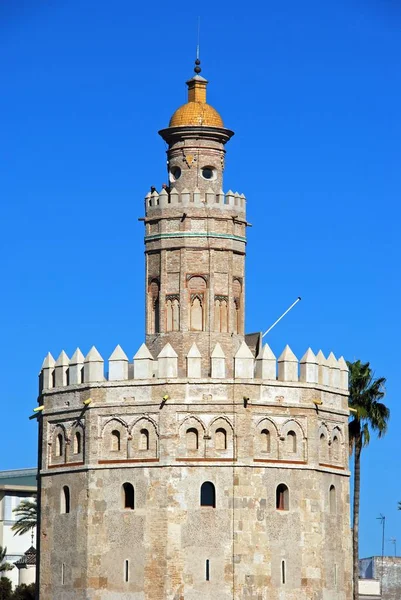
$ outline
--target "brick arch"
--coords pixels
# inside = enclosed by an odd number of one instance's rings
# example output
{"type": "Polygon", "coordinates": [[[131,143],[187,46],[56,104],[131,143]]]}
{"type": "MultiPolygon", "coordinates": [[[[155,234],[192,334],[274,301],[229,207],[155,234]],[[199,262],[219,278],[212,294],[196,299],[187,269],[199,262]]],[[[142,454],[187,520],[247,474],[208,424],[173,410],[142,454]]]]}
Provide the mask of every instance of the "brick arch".
{"type": "Polygon", "coordinates": [[[68,447],[67,457],[68,462],[83,461],[84,453],[84,438],[85,428],[82,423],[78,422],[78,423],[73,424],[70,430],[70,443],[68,447]],[[78,439],[77,434],[79,437],[78,439]]]}
{"type": "Polygon", "coordinates": [[[136,420],[131,426],[129,430],[130,436],[130,452],[133,458],[137,459],[144,458],[142,459],[157,458],[158,456],[159,445],[158,440],[158,429],[156,424],[153,419],[143,416],[136,420]]]}
{"type": "Polygon", "coordinates": [[[49,464],[61,464],[65,463],[66,459],[67,451],[67,444],[68,440],[67,429],[64,424],[59,423],[54,426],[51,435],[51,442],[49,446],[49,455],[48,460],[49,464]]]}
{"type": "Polygon", "coordinates": [[[220,456],[228,458],[230,457],[234,457],[235,451],[235,445],[234,428],[229,418],[223,415],[219,415],[212,420],[208,427],[208,437],[210,438],[208,441],[208,454],[216,457],[220,456]]]}
{"type": "Polygon", "coordinates": [[[318,449],[319,463],[327,464],[329,460],[330,437],[329,430],[326,424],[322,422],[319,427],[318,432],[318,449]],[[323,441],[322,436],[325,436],[323,441]]]}
{"type": "Polygon", "coordinates": [[[103,424],[100,437],[101,449],[100,453],[102,458],[111,460],[112,459],[119,460],[127,458],[127,444],[128,430],[127,423],[118,417],[112,417],[103,424]]]}
{"type": "Polygon", "coordinates": [[[255,428],[254,443],[254,458],[261,458],[276,459],[278,456],[278,442],[279,432],[276,423],[270,419],[265,417],[260,419],[255,428]]]}
{"type": "Polygon", "coordinates": [[[116,425],[122,426],[128,430],[128,425],[122,418],[115,416],[113,416],[103,423],[101,429],[101,435],[103,435],[103,433],[106,428],[111,423],[116,423],[116,425]]]}
{"type": "Polygon", "coordinates": [[[288,419],[281,427],[280,433],[279,450],[280,458],[291,460],[305,460],[305,442],[306,438],[304,430],[301,424],[295,419],[288,419]]]}
{"type": "Polygon", "coordinates": [[[204,456],[205,438],[206,429],[204,423],[199,417],[192,415],[188,415],[179,426],[179,455],[183,457],[189,455],[192,457],[204,456]],[[195,438],[195,433],[191,431],[191,435],[188,435],[189,430],[196,430],[196,441],[195,438]]]}
{"type": "Polygon", "coordinates": [[[330,454],[330,462],[335,464],[342,463],[343,457],[343,444],[344,446],[343,438],[343,434],[341,428],[337,426],[332,428],[331,434],[329,456],[330,454]]]}

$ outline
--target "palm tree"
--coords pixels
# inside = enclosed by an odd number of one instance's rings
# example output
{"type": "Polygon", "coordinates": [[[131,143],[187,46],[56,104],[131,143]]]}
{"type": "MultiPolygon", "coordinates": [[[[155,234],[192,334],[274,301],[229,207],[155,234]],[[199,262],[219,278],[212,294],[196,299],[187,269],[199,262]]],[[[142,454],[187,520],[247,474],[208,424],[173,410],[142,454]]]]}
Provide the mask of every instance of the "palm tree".
{"type": "Polygon", "coordinates": [[[8,571],[14,568],[14,565],[11,565],[9,562],[5,561],[5,558],[7,553],[7,549],[5,546],[4,550],[2,546],[0,546],[0,577],[2,576],[4,572],[8,571]]]}
{"type": "Polygon", "coordinates": [[[350,452],[354,451],[354,487],[353,510],[353,528],[352,532],[353,544],[353,600],[358,600],[359,558],[359,520],[360,498],[360,473],[362,448],[368,445],[370,440],[370,430],[375,431],[380,439],[386,432],[391,411],[382,403],[378,401],[384,397],[386,379],[383,377],[375,379],[369,363],[362,363],[358,360],[352,363],[348,361],[349,375],[349,404],[352,414],[349,426],[349,434],[350,452]]]}
{"type": "Polygon", "coordinates": [[[32,530],[36,527],[37,521],[37,501],[36,497],[32,500],[28,499],[22,500],[19,504],[13,511],[17,514],[17,519],[11,529],[16,533],[13,535],[22,535],[32,530]]]}

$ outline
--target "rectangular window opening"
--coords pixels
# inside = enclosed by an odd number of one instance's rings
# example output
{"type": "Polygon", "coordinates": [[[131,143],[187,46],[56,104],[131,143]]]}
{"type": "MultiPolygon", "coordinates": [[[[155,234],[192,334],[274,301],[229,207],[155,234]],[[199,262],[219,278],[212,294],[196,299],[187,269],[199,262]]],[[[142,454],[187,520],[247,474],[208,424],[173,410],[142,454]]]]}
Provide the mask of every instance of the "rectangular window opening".
{"type": "Polygon", "coordinates": [[[286,561],[282,560],[281,567],[281,576],[282,584],[285,584],[286,582],[286,567],[285,562],[286,561]]]}
{"type": "Polygon", "coordinates": [[[209,559],[207,559],[206,562],[206,581],[209,581],[210,579],[210,568],[209,559]]]}
{"type": "Polygon", "coordinates": [[[129,561],[127,560],[125,560],[124,572],[124,576],[125,582],[128,582],[129,580],[129,561]]]}

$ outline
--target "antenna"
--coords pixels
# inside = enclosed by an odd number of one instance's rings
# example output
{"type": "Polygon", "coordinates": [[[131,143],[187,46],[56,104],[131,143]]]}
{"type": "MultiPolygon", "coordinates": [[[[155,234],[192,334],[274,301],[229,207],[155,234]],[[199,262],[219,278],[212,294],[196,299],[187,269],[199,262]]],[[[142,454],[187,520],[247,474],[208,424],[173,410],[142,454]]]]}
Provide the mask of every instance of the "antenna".
{"type": "Polygon", "coordinates": [[[197,25],[197,40],[196,55],[196,59],[199,60],[200,60],[200,16],[198,16],[197,25]]]}
{"type": "Polygon", "coordinates": [[[392,537],[391,539],[390,537],[388,541],[393,544],[394,548],[394,555],[396,558],[397,554],[397,541],[395,537],[392,537]]]}
{"type": "Polygon", "coordinates": [[[299,296],[291,305],[275,322],[263,333],[262,338],[273,329],[278,322],[296,305],[300,300],[301,302],[301,297],[299,296]]]}

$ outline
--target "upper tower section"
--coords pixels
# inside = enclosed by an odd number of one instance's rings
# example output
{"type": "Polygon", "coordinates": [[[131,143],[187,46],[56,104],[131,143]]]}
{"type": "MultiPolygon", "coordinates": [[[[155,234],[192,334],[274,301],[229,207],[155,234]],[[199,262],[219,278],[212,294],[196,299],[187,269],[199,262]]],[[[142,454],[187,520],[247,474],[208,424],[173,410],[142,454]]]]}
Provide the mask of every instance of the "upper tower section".
{"type": "Polygon", "coordinates": [[[188,102],[177,109],[170,120],[169,127],[158,132],[168,145],[167,156],[168,175],[170,186],[175,188],[180,193],[184,190],[192,190],[197,189],[201,193],[209,192],[220,193],[223,186],[223,177],[225,154],[224,144],[233,136],[233,131],[225,128],[220,114],[210,105],[206,101],[206,93],[208,81],[200,75],[200,62],[198,58],[195,62],[195,75],[187,82],[188,90],[188,102]]]}

